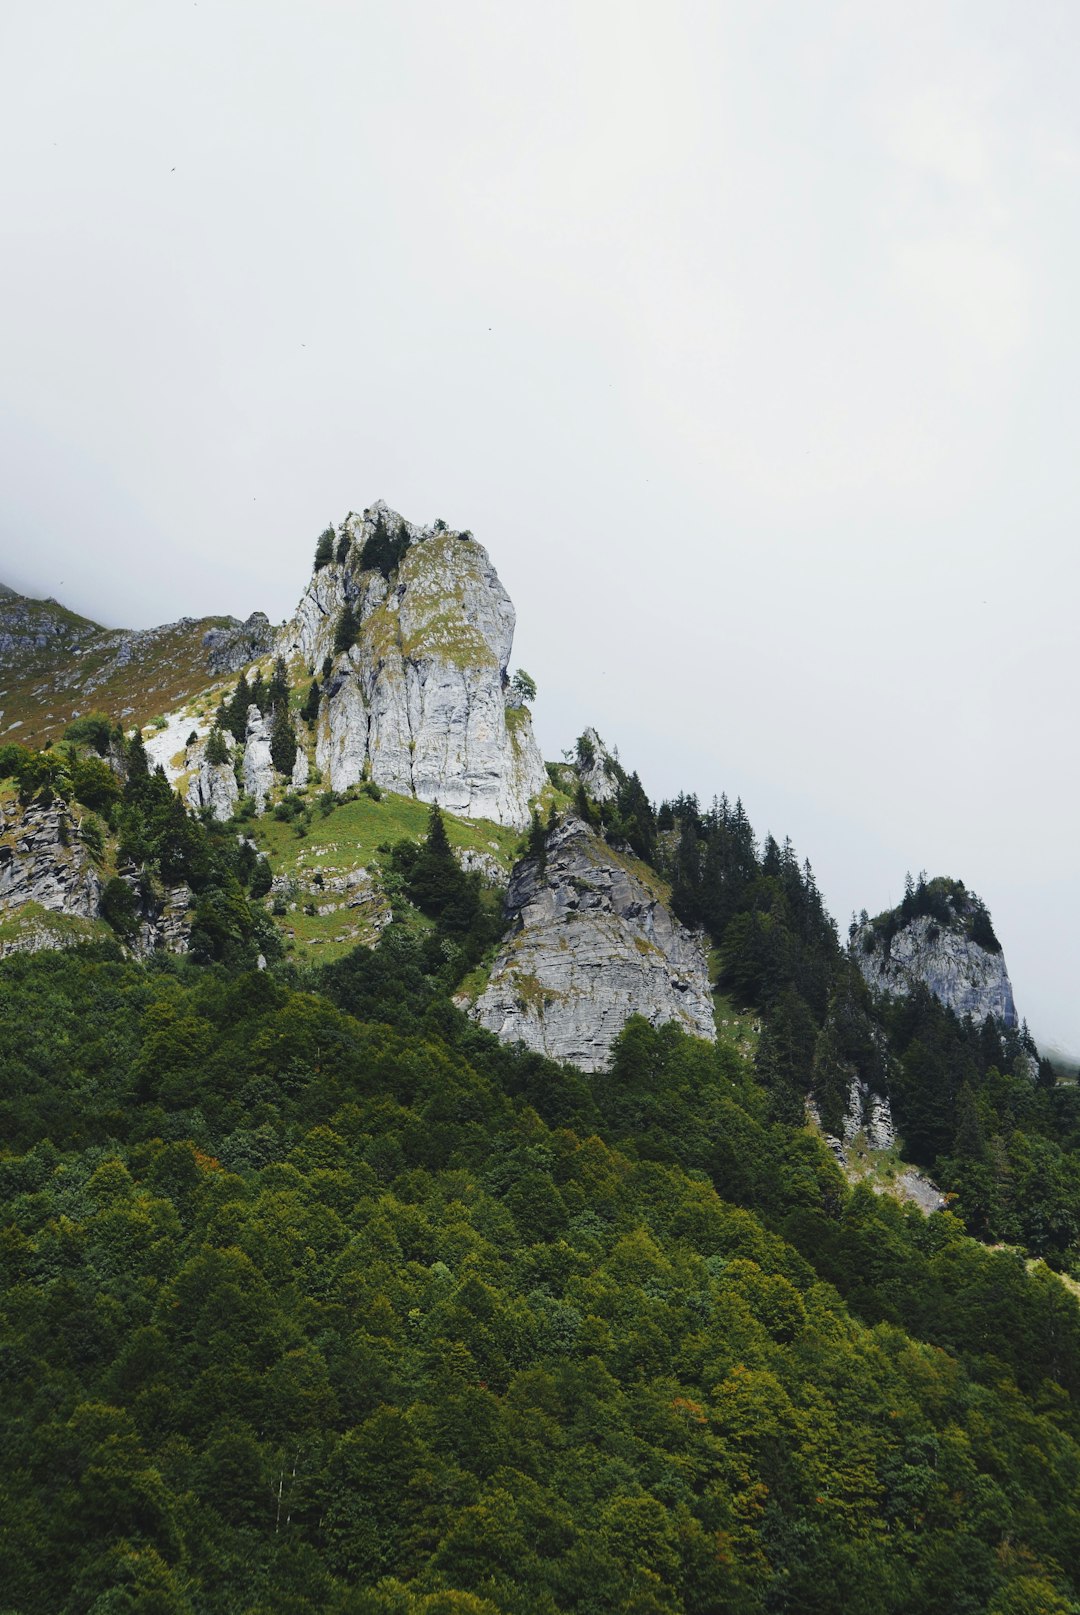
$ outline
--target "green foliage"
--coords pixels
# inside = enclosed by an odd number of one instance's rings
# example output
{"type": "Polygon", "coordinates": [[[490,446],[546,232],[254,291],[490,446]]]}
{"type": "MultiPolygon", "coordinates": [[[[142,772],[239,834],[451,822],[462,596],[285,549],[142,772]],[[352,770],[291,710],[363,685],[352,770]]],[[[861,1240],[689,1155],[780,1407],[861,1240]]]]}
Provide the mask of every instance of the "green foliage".
{"type": "Polygon", "coordinates": [[[337,620],[334,638],[334,654],[339,655],[351,649],[356,640],[359,629],[359,623],[351,601],[346,601],[337,620]]]}
{"type": "Polygon", "coordinates": [[[317,572],[333,562],[334,558],[334,533],[332,528],[328,527],[320,535],[317,541],[314,558],[314,571],[317,572]]]}
{"type": "Polygon", "coordinates": [[[362,554],[361,565],[364,570],[379,570],[388,581],[397,569],[411,542],[408,530],[403,521],[394,532],[390,531],[381,512],[377,516],[372,532],[366,540],[362,554]]]}
{"type": "Polygon", "coordinates": [[[204,753],[206,762],[213,766],[220,766],[229,762],[229,753],[221,727],[215,723],[208,736],[204,753]]]}
{"type": "Polygon", "coordinates": [[[520,704],[528,704],[536,700],[537,692],[537,687],[533,678],[523,669],[519,668],[515,672],[510,682],[509,690],[513,699],[520,704]]]}
{"type": "Polygon", "coordinates": [[[90,746],[103,758],[107,755],[116,733],[109,717],[101,713],[92,713],[73,720],[64,730],[64,738],[72,743],[90,746]]]}
{"type": "Polygon", "coordinates": [[[253,701],[252,689],[249,685],[245,674],[241,673],[236,689],[228,701],[223,701],[216,716],[216,722],[219,727],[232,735],[235,742],[241,743],[245,740],[246,734],[248,710],[253,701]]]}
{"type": "MultiPolygon", "coordinates": [[[[280,1609],[464,1615],[509,1611],[759,1612],[1067,1609],[1077,1600],[1080,1313],[1057,1279],[975,1245],[947,1215],[926,1220],[846,1187],[826,1151],[806,1134],[766,1120],[766,1099],[734,1053],[637,1020],[627,1026],[609,1073],[593,1079],[500,1045],[450,1008],[437,977],[441,943],[392,929],[378,951],[361,950],[306,983],[180,961],[139,968],[104,948],[0,963],[0,1128],[10,1148],[0,1159],[3,1501],[6,1603],[24,1615],[98,1607],[221,1612],[280,1609]]],[[[433,823],[431,860],[446,858],[433,823]]]]}
{"type": "Polygon", "coordinates": [[[100,902],[100,914],[122,938],[129,939],[135,932],[138,922],[138,906],[135,895],[130,885],[124,880],[114,876],[104,886],[100,902]]]}
{"type": "Polygon", "coordinates": [[[282,701],[274,708],[270,728],[270,747],[271,757],[275,770],[287,778],[291,778],[298,753],[297,737],[286,704],[282,701]]]}
{"type": "Polygon", "coordinates": [[[320,709],[320,687],[317,680],[312,680],[306,698],[300,710],[300,717],[310,726],[317,722],[320,709]]]}

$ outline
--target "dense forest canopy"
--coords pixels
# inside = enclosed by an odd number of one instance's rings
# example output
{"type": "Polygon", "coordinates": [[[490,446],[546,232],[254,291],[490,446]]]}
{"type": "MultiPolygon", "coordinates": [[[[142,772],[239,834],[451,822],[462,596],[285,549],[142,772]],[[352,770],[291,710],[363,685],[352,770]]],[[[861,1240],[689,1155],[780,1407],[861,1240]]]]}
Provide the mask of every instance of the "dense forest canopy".
{"type": "MultiPolygon", "coordinates": [[[[5,1572],[0,1607],[24,1615],[126,1611],[157,1615],[493,1615],[749,1615],[777,1611],[1063,1615],[1080,1610],[1080,1308],[1067,1285],[1080,1231],[1080,1104],[1046,1067],[1034,1081],[1022,1032],[960,1021],[924,992],[887,1006],[872,999],[792,846],[755,835],[741,806],[683,796],[654,810],[637,778],[616,765],[617,793],[603,804],[578,791],[577,811],[661,872],[680,918],[707,929],[722,989],[762,1018],[756,1059],[635,1018],[623,1030],[609,1071],[589,1076],[495,1041],[452,1002],[464,974],[482,966],[500,933],[497,895],[457,865],[436,808],[423,841],[387,849],[396,920],[378,944],[323,966],[284,957],[265,907],[264,873],[242,834],[191,815],[133,746],[111,792],[82,762],[115,744],[109,733],[80,736],[49,765],[5,754],[27,800],[62,791],[94,813],[148,881],[182,877],[194,891],[197,943],[188,957],[132,961],[118,912],[115,942],[0,961],[1,1526],[5,1572]],[[808,1091],[835,1127],[853,1074],[890,1097],[909,1153],[952,1192],[951,1210],[928,1217],[849,1181],[803,1114],[808,1091]]],[[[536,817],[521,850],[542,859],[545,825],[536,817]]]]}

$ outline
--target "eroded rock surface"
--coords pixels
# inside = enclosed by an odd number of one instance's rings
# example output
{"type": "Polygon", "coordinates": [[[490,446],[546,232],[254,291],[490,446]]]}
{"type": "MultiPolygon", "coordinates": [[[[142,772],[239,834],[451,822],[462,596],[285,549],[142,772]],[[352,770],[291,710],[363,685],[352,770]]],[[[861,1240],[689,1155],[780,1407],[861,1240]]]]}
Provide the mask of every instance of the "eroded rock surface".
{"type": "Polygon", "coordinates": [[[486,986],[470,1013],[505,1042],[519,1041],[551,1057],[594,1072],[607,1066],[613,1044],[630,1015],[641,1015],[654,1024],[676,1020],[692,1036],[716,1039],[704,941],[672,918],[649,870],[631,857],[615,851],[578,818],[570,817],[547,836],[546,867],[535,856],[523,860],[514,870],[505,902],[510,927],[486,986]]]}
{"type": "Polygon", "coordinates": [[[0,917],[33,903],[43,909],[93,920],[98,914],[102,885],[88,850],[79,836],[65,803],[58,797],[48,806],[37,802],[0,809],[0,917]]]}
{"type": "Polygon", "coordinates": [[[982,945],[971,935],[973,914],[982,907],[971,893],[950,900],[948,919],[920,913],[903,922],[899,910],[857,927],[851,938],[851,953],[870,988],[895,996],[905,996],[920,982],[960,1017],[969,1015],[979,1023],[992,1016],[1009,1028],[1017,1025],[1017,1013],[1005,959],[1000,947],[982,945]]]}
{"type": "Polygon", "coordinates": [[[380,502],[362,516],[350,515],[334,535],[334,561],[316,571],[292,621],[283,630],[279,648],[323,675],[314,759],[331,789],[343,789],[366,777],[388,789],[439,804],[454,814],[525,826],[531,802],[547,779],[526,708],[507,702],[507,672],[515,623],[514,609],[484,549],[465,533],[413,527],[380,502]],[[354,615],[356,640],[347,649],[335,651],[336,636],[346,609],[354,615]],[[373,551],[387,536],[398,544],[395,561],[383,570],[372,564],[373,551]]]}

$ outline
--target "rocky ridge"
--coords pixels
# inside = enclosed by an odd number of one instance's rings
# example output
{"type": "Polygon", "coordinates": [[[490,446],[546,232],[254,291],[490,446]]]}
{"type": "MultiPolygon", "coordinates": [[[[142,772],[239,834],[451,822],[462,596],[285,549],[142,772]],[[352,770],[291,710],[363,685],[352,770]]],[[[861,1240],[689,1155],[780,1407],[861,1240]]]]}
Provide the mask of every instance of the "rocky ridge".
{"type": "Polygon", "coordinates": [[[939,1000],[958,1015],[983,1023],[990,1015],[1009,1028],[1017,1025],[1017,1012],[1005,960],[981,902],[958,883],[939,880],[920,886],[909,908],[931,904],[932,912],[903,912],[903,906],[871,920],[864,920],[851,932],[850,951],[869,987],[894,997],[906,996],[918,982],[926,986],[939,1000]]]}
{"type": "Polygon", "coordinates": [[[606,1068],[614,1042],[630,1015],[640,1014],[655,1024],[676,1020],[689,1034],[715,1041],[716,1034],[704,941],[672,917],[650,871],[630,856],[613,849],[576,816],[570,816],[547,834],[544,858],[527,857],[514,869],[504,905],[509,928],[484,988],[469,1013],[506,1043],[520,1041],[530,1048],[590,1072],[606,1068]]]}

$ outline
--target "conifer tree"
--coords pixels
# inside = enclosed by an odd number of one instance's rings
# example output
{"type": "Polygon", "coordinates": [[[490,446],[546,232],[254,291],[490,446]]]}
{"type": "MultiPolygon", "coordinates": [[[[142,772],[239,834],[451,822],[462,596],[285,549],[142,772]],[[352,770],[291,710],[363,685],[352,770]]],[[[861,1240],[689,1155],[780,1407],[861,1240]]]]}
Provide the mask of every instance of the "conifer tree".
{"type": "Polygon", "coordinates": [[[235,691],[227,706],[222,727],[228,730],[237,742],[243,742],[246,732],[248,708],[252,703],[252,692],[246,678],[246,674],[242,672],[235,691]]]}
{"type": "Polygon", "coordinates": [[[290,719],[287,706],[282,703],[274,708],[271,722],[270,741],[271,758],[276,771],[287,777],[291,777],[295,764],[298,751],[298,745],[294,728],[290,719]]]}
{"type": "Polygon", "coordinates": [[[317,542],[314,560],[314,570],[317,572],[333,562],[334,556],[334,537],[333,530],[328,527],[320,536],[317,542]]]}
{"type": "Polygon", "coordinates": [[[349,650],[355,642],[358,631],[358,622],[351,602],[346,601],[338,620],[335,631],[334,646],[335,655],[339,655],[349,650]]]}
{"type": "Polygon", "coordinates": [[[228,761],[228,752],[222,730],[216,723],[211,730],[206,743],[205,756],[206,762],[212,766],[218,766],[224,764],[228,761]]]}
{"type": "Polygon", "coordinates": [[[272,674],[267,690],[267,706],[271,711],[283,704],[287,705],[290,690],[287,667],[283,656],[279,655],[275,658],[272,674]]]}
{"type": "Polygon", "coordinates": [[[307,724],[312,725],[317,721],[319,715],[321,694],[318,680],[313,680],[303,705],[300,710],[300,715],[307,724]]]}

